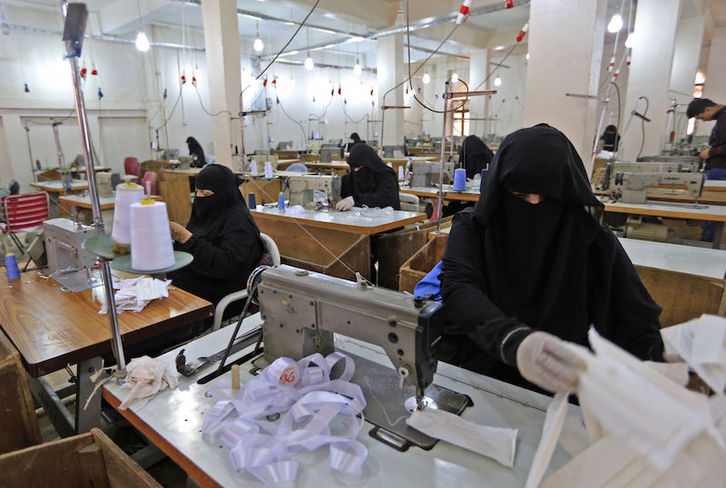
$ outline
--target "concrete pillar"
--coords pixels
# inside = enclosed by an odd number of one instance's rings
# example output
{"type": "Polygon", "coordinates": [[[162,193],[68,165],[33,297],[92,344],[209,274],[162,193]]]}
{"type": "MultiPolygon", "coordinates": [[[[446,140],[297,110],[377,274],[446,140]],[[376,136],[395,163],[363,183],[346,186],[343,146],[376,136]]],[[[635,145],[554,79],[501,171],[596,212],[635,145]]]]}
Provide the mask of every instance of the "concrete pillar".
{"type": "Polygon", "coordinates": [[[241,87],[240,44],[235,0],[206,0],[201,4],[204,27],[205,51],[207,71],[209,75],[210,112],[214,114],[223,112],[212,118],[213,140],[216,162],[232,167],[233,163],[232,157],[236,147],[242,152],[239,120],[232,121],[230,117],[237,117],[239,110],[239,99],[241,87]]]}
{"type": "Polygon", "coordinates": [[[722,104],[726,104],[726,63],[723,62],[726,60],[726,27],[722,27],[713,31],[704,85],[704,97],[711,99],[717,103],[722,104]]]}
{"type": "MultiPolygon", "coordinates": [[[[404,79],[406,67],[404,60],[404,49],[403,34],[396,34],[379,38],[376,42],[377,62],[377,84],[379,113],[383,113],[382,117],[385,117],[385,122],[383,138],[383,145],[402,145],[404,132],[404,110],[394,109],[382,111],[384,94],[398,83],[404,79]]],[[[385,105],[403,106],[405,86],[403,85],[386,96],[385,105]]]]}
{"type": "Polygon", "coordinates": [[[596,101],[583,98],[566,97],[565,93],[586,94],[597,94],[600,65],[603,53],[606,5],[605,0],[574,2],[566,0],[533,0],[530,5],[529,51],[530,57],[527,68],[527,80],[525,94],[526,103],[524,117],[525,128],[544,121],[565,133],[577,149],[585,164],[589,167],[596,126],[596,101]]]}
{"type": "MultiPolygon", "coordinates": [[[[627,134],[622,134],[624,139],[621,159],[628,161],[635,159],[640,151],[641,141],[643,145],[642,155],[656,155],[661,152],[664,142],[669,106],[669,93],[680,5],[680,0],[640,0],[637,6],[634,29],[638,39],[632,49],[631,63],[629,75],[626,100],[623,108],[626,120],[639,97],[647,97],[649,103],[647,116],[652,121],[644,123],[645,136],[642,140],[639,119],[634,119],[627,134]]],[[[642,100],[638,106],[641,113],[644,107],[642,100]]]]}
{"type": "Polygon", "coordinates": [[[703,17],[682,20],[678,23],[670,82],[671,96],[681,103],[688,103],[692,97],[695,77],[697,72],[704,35],[705,21],[703,17]]]}
{"type": "MultiPolygon", "coordinates": [[[[470,52],[469,71],[470,75],[468,81],[470,89],[473,90],[485,79],[489,72],[488,66],[489,62],[488,50],[484,49],[470,52]]],[[[471,120],[470,125],[470,134],[476,135],[480,137],[484,136],[486,125],[486,121],[477,119],[482,119],[487,117],[488,96],[478,96],[470,99],[469,106],[471,120]]],[[[482,90],[487,89],[490,84],[491,80],[489,80],[477,89],[482,90]]]]}

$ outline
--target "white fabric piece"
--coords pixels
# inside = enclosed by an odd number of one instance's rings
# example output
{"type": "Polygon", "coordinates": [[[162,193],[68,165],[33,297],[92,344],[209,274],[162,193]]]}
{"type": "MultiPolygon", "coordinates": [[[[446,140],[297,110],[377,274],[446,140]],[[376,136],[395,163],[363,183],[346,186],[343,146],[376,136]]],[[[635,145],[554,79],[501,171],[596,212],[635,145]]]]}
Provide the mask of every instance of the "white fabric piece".
{"type": "Polygon", "coordinates": [[[295,480],[299,464],[292,457],[293,453],[303,450],[314,450],[327,445],[330,453],[330,465],[333,469],[350,474],[359,474],[367,456],[367,448],[356,439],[364,421],[363,410],[366,404],[362,391],[358,385],[349,382],[353,375],[355,366],[351,357],[335,352],[326,357],[316,353],[297,362],[289,358],[279,358],[239,390],[220,388],[209,391],[218,402],[204,415],[202,427],[203,436],[218,438],[230,449],[230,458],[235,469],[247,471],[266,484],[295,480]],[[330,374],[334,366],[342,360],[344,368],[340,378],[331,379],[330,374]],[[267,417],[274,414],[283,414],[279,422],[267,421],[267,417]]]}
{"type": "MultiPolygon", "coordinates": [[[[126,310],[135,312],[139,312],[144,309],[147,304],[156,299],[168,297],[168,287],[171,283],[171,280],[160,280],[148,277],[139,277],[137,278],[118,280],[113,280],[113,288],[119,290],[114,294],[116,305],[117,313],[121,313],[126,310]]],[[[105,302],[98,313],[102,314],[108,313],[105,302]]]]}
{"type": "Polygon", "coordinates": [[[689,373],[688,366],[685,362],[664,363],[645,361],[644,364],[654,371],[664,376],[680,386],[686,386],[689,381],[689,373]]]}
{"type": "Polygon", "coordinates": [[[563,393],[558,393],[554,397],[547,410],[545,421],[541,438],[531,466],[525,486],[527,488],[536,488],[540,483],[547,470],[558,439],[562,430],[566,416],[568,403],[567,401],[568,395],[563,393]]]}
{"type": "Polygon", "coordinates": [[[723,394],[726,387],[726,319],[719,316],[704,314],[699,318],[680,324],[662,329],[661,334],[663,338],[666,354],[679,356],[684,361],[718,394],[723,394]]]}
{"type": "Polygon", "coordinates": [[[438,409],[426,409],[424,410],[416,410],[406,421],[407,425],[429,436],[455,445],[493,459],[507,467],[513,467],[516,450],[517,429],[482,426],[464,419],[457,415],[438,409]]]}
{"type": "MultiPolygon", "coordinates": [[[[588,337],[595,356],[584,348],[574,345],[569,346],[585,360],[587,367],[580,377],[578,392],[581,408],[593,443],[585,450],[549,477],[542,486],[546,488],[578,486],[599,487],[651,487],[722,486],[726,475],[726,449],[725,432],[717,429],[714,417],[724,410],[723,405],[684,388],[657,372],[650,364],[642,362],[600,337],[592,328],[588,337]]],[[[547,425],[556,423],[563,414],[549,408],[542,437],[530,474],[543,471],[541,460],[546,458],[541,453],[557,444],[557,432],[547,430],[547,425]]]]}
{"type": "Polygon", "coordinates": [[[127,374],[123,387],[131,390],[128,396],[120,405],[120,409],[125,410],[134,400],[155,395],[157,392],[166,388],[173,389],[178,386],[178,381],[176,372],[174,368],[159,359],[153,359],[147,356],[132,359],[127,366],[127,374]]]}

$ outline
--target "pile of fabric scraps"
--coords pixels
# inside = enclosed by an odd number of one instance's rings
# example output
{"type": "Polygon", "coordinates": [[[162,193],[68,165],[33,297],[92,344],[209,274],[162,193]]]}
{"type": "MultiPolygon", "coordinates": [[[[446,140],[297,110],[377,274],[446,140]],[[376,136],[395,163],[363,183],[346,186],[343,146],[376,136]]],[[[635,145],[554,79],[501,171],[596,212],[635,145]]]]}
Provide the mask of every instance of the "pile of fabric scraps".
{"type": "Polygon", "coordinates": [[[123,387],[130,390],[128,397],[120,404],[120,409],[124,410],[136,399],[149,397],[166,388],[173,389],[178,386],[178,381],[175,369],[160,359],[153,359],[147,356],[141,357],[132,359],[127,365],[126,369],[127,373],[123,387]]]}
{"type": "MultiPolygon", "coordinates": [[[[592,488],[609,486],[636,487],[722,486],[726,473],[726,413],[720,397],[709,398],[685,388],[659,372],[648,363],[639,360],[601,337],[591,328],[588,338],[594,354],[579,345],[568,345],[585,361],[586,370],[581,374],[577,394],[591,443],[587,448],[547,478],[541,486],[545,488],[587,486],[592,488]]],[[[559,437],[567,410],[567,397],[558,393],[548,409],[542,437],[525,486],[534,488],[540,485],[559,437]]]]}
{"type": "Polygon", "coordinates": [[[373,220],[392,216],[394,211],[391,206],[383,208],[371,208],[365,207],[359,208],[355,208],[348,214],[350,215],[364,219],[373,220]]]}
{"type": "MultiPolygon", "coordinates": [[[[134,279],[113,280],[113,285],[114,289],[119,290],[115,294],[116,309],[118,313],[128,310],[136,312],[143,310],[148,303],[155,299],[168,297],[168,287],[172,280],[160,280],[148,277],[139,277],[134,279]]],[[[105,302],[98,313],[105,314],[107,310],[105,302]]]]}
{"type": "Polygon", "coordinates": [[[225,387],[216,387],[208,392],[217,402],[204,415],[202,428],[203,436],[209,440],[219,440],[230,449],[231,462],[236,470],[248,472],[266,484],[296,480],[299,463],[292,457],[295,452],[312,451],[328,445],[330,454],[329,463],[334,470],[349,474],[359,474],[367,456],[367,448],[356,439],[364,421],[363,412],[366,402],[360,387],[350,382],[355,368],[352,358],[337,352],[325,357],[317,353],[297,361],[283,357],[276,360],[256,377],[237,390],[225,387]],[[338,363],[343,372],[339,377],[332,379],[331,372],[338,363]]]}
{"type": "Polygon", "coordinates": [[[676,356],[686,363],[717,394],[723,394],[726,387],[726,319],[722,317],[704,314],[700,318],[662,329],[661,332],[667,356],[676,356]]]}

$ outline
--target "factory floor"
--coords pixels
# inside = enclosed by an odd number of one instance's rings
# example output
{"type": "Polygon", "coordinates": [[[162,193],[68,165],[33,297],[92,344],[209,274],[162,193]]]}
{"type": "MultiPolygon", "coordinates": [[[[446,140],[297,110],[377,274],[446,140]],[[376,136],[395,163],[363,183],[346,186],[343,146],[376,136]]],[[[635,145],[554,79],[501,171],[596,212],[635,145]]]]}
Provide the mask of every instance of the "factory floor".
{"type": "MultiPolygon", "coordinates": [[[[127,454],[131,456],[147,446],[145,439],[130,425],[108,406],[103,410],[114,419],[112,424],[107,423],[102,417],[101,429],[127,454]]],[[[185,472],[175,463],[170,459],[166,457],[144,469],[162,486],[172,488],[191,488],[199,485],[188,479],[185,472]]],[[[40,409],[37,410],[41,436],[44,442],[55,440],[60,438],[54,427],[46,415],[40,409]]],[[[58,371],[43,377],[57,390],[68,385],[69,374],[65,371],[58,371]]],[[[75,413],[76,401],[71,401],[66,406],[71,414],[75,413]]]]}

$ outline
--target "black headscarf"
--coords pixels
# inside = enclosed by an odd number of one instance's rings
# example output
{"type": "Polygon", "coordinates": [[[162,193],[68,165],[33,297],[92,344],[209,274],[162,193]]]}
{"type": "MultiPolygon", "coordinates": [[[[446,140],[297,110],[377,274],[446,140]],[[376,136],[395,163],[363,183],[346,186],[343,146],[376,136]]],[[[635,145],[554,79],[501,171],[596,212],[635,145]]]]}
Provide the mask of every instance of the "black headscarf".
{"type": "Polygon", "coordinates": [[[619,143],[620,137],[617,131],[617,127],[613,125],[608,125],[605,129],[601,137],[603,144],[602,150],[614,152],[616,151],[619,143]]]}
{"type": "MultiPolygon", "coordinates": [[[[217,164],[209,164],[203,168],[196,178],[196,189],[212,190],[215,194],[205,197],[195,197],[191,217],[186,227],[193,233],[186,243],[175,242],[175,249],[191,253],[195,260],[188,266],[168,275],[177,286],[210,301],[216,305],[225,295],[244,288],[249,274],[258,264],[263,252],[263,244],[260,238],[260,233],[240,193],[236,176],[228,167],[217,164]]],[[[227,311],[232,313],[237,309],[233,307],[227,311]]]]}
{"type": "Polygon", "coordinates": [[[565,135],[545,123],[508,134],[494,158],[481,196],[474,209],[460,212],[455,218],[443,260],[442,295],[451,318],[447,333],[458,349],[456,363],[509,381],[519,376],[515,368],[516,345],[523,339],[505,341],[506,336],[524,325],[551,333],[565,340],[585,345],[589,328],[592,323],[600,334],[642,359],[661,359],[662,349],[658,321],[660,307],[652,300],[616,237],[597,222],[604,206],[593,195],[582,161],[565,135]],[[531,204],[516,194],[540,194],[544,199],[538,204],[531,204]],[[488,370],[494,363],[499,370],[488,370]]]}
{"type": "Polygon", "coordinates": [[[206,163],[204,152],[201,145],[195,138],[190,136],[185,140],[188,146],[189,152],[191,156],[196,156],[196,167],[203,167],[206,163]]]}
{"type": "Polygon", "coordinates": [[[459,152],[459,167],[466,169],[466,175],[469,180],[473,178],[489,165],[494,154],[480,138],[474,135],[470,135],[465,138],[459,152]]]}
{"type": "Polygon", "coordinates": [[[355,143],[361,142],[361,139],[358,133],[356,132],[354,132],[350,134],[350,139],[355,143]]]}
{"type": "Polygon", "coordinates": [[[350,167],[351,171],[342,178],[341,197],[353,196],[357,205],[365,205],[369,207],[386,207],[390,206],[396,209],[400,209],[397,175],[393,169],[387,166],[372,147],[363,143],[359,143],[352,148],[347,162],[350,167]],[[360,168],[357,172],[355,168],[360,168]]]}
{"type": "Polygon", "coordinates": [[[236,175],[228,167],[218,164],[208,164],[200,171],[195,180],[196,189],[203,190],[212,190],[215,194],[205,197],[195,196],[192,208],[192,213],[187,228],[194,234],[203,236],[217,234],[220,226],[224,225],[227,215],[232,212],[241,212],[249,223],[257,228],[240,193],[236,175]]]}

